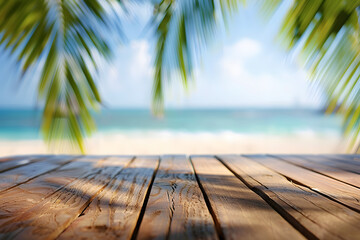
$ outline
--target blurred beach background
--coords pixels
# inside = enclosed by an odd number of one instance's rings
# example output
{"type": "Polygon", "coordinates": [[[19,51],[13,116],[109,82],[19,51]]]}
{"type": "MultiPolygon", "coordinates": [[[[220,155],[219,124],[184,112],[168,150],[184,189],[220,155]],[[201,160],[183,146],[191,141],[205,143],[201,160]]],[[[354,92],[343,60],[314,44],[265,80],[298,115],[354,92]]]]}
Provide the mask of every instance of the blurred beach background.
{"type": "MultiPolygon", "coordinates": [[[[87,139],[87,154],[167,154],[171,153],[180,154],[263,153],[343,153],[347,149],[341,131],[341,120],[335,116],[326,116],[320,110],[302,109],[202,109],[168,110],[165,118],[156,118],[152,116],[149,110],[129,109],[122,109],[118,110],[103,110],[102,114],[96,116],[98,131],[91,137],[87,139]]],[[[0,151],[1,155],[35,154],[52,152],[43,141],[39,133],[41,112],[30,110],[0,110],[0,151]]]]}
{"type": "MultiPolygon", "coordinates": [[[[155,117],[151,112],[155,51],[156,43],[153,32],[146,28],[154,10],[152,5],[145,1],[132,6],[128,14],[120,13],[125,41],[114,47],[112,63],[98,61],[100,71],[97,75],[97,85],[102,98],[102,110],[94,115],[98,131],[85,139],[86,154],[191,154],[254,153],[345,153],[347,149],[347,142],[342,133],[342,119],[336,115],[324,115],[326,98],[322,87],[310,83],[308,74],[297,57],[299,50],[286,51],[276,39],[283,19],[292,1],[285,2],[271,19],[265,19],[259,11],[258,5],[249,3],[247,7],[242,7],[231,18],[226,27],[216,33],[217,38],[204,51],[201,63],[194,65],[194,78],[190,80],[186,92],[178,78],[164,81],[165,112],[163,117],[155,117]]],[[[0,155],[37,154],[59,152],[55,149],[48,148],[40,133],[43,100],[38,101],[38,85],[39,73],[37,69],[33,69],[23,78],[15,56],[6,51],[2,45],[0,57],[0,73],[2,77],[0,91],[0,155]]]]}

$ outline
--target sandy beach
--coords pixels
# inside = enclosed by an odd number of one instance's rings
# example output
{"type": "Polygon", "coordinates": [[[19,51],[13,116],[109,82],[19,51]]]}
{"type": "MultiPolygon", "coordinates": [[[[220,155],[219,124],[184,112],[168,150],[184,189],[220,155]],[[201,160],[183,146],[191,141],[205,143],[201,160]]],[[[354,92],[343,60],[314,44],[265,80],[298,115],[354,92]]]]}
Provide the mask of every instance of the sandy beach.
{"type": "MultiPolygon", "coordinates": [[[[109,134],[99,133],[86,140],[87,154],[138,154],[209,154],[260,153],[287,154],[319,154],[346,153],[346,141],[340,136],[301,135],[293,136],[265,135],[245,135],[225,133],[223,134],[212,134],[208,133],[198,134],[173,134],[168,133],[146,134],[109,134]]],[[[65,151],[62,152],[50,150],[42,140],[0,140],[0,156],[31,154],[64,153],[70,153],[65,151]]]]}

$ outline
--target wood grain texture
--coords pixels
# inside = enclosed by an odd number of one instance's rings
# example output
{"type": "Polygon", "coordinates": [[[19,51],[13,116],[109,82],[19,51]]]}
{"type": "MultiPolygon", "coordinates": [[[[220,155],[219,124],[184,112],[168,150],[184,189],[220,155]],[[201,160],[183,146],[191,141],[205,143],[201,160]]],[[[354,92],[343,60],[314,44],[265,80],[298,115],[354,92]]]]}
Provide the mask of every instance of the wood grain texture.
{"type": "Polygon", "coordinates": [[[312,190],[322,194],[355,210],[356,211],[360,212],[360,189],[354,187],[322,175],[300,167],[294,165],[272,157],[262,156],[247,156],[254,160],[271,169],[305,186],[312,190]]]}
{"type": "Polygon", "coordinates": [[[52,155],[38,154],[33,154],[31,155],[20,155],[8,156],[0,157],[0,165],[4,163],[5,162],[13,161],[16,160],[20,160],[34,158],[46,158],[51,156],[52,155]]]}
{"type": "Polygon", "coordinates": [[[36,177],[46,173],[54,170],[68,163],[75,158],[72,156],[53,156],[55,157],[48,158],[47,161],[39,161],[13,169],[9,170],[5,172],[0,175],[0,193],[10,188],[26,182],[36,177]]]}
{"type": "Polygon", "coordinates": [[[221,161],[213,157],[192,156],[192,162],[187,160],[185,156],[163,156],[159,164],[159,157],[141,157],[123,156],[119,157],[99,156],[40,156],[32,155],[0,158],[0,164],[5,170],[0,173],[0,239],[135,239],[183,239],[302,239],[306,237],[310,239],[360,239],[360,213],[358,169],[360,161],[358,155],[304,155],[298,156],[284,155],[272,157],[268,155],[220,156],[221,161]]]}
{"type": "Polygon", "coordinates": [[[287,162],[310,170],[316,172],[343,182],[350,185],[360,188],[360,175],[352,172],[347,171],[331,166],[328,162],[333,163],[333,161],[330,161],[325,158],[321,157],[317,157],[316,159],[309,159],[305,157],[297,156],[279,156],[278,158],[287,162]]]}
{"type": "Polygon", "coordinates": [[[83,157],[59,168],[57,171],[48,173],[35,178],[23,184],[17,186],[1,193],[0,196],[0,226],[29,209],[35,206],[47,197],[76,179],[83,178],[93,171],[94,166],[100,162],[102,158],[96,157],[83,157]]]}
{"type": "Polygon", "coordinates": [[[329,154],[325,155],[319,155],[317,156],[321,156],[329,158],[334,160],[343,161],[348,163],[354,165],[360,166],[360,155],[358,154],[329,154]]]}
{"type": "Polygon", "coordinates": [[[151,182],[158,167],[159,157],[141,157],[136,159],[110,182],[107,186],[92,202],[81,217],[74,221],[57,239],[130,239],[135,229],[151,182]]]}
{"type": "Polygon", "coordinates": [[[0,238],[13,239],[51,239],[55,238],[75,220],[88,205],[110,182],[131,160],[131,158],[106,158],[94,166],[93,170],[89,172],[86,176],[79,178],[67,185],[59,189],[55,192],[47,197],[38,204],[21,214],[14,217],[0,226],[0,238]]]}
{"type": "Polygon", "coordinates": [[[328,155],[315,155],[311,156],[305,156],[305,158],[309,159],[309,160],[317,162],[318,161],[322,161],[322,163],[335,168],[340,169],[357,174],[360,174],[360,161],[358,158],[354,157],[346,156],[328,155]]]}
{"type": "Polygon", "coordinates": [[[30,158],[33,156],[29,155],[24,155],[26,156],[10,156],[0,157],[0,164],[3,162],[11,161],[25,158],[30,158]]]}
{"type": "Polygon", "coordinates": [[[240,235],[242,239],[264,239],[264,235],[268,239],[304,239],[304,237],[285,220],[259,196],[251,190],[228,170],[225,166],[216,159],[211,157],[191,157],[195,171],[208,198],[215,216],[221,227],[223,234],[226,239],[239,239],[240,235]]]}
{"type": "Polygon", "coordinates": [[[1,158],[0,161],[0,173],[2,173],[9,170],[23,166],[34,162],[46,159],[46,157],[44,156],[20,156],[16,157],[9,157],[1,158]]]}
{"type": "Polygon", "coordinates": [[[269,198],[285,213],[291,216],[289,219],[293,218],[296,222],[306,229],[300,229],[306,237],[311,238],[313,236],[320,239],[354,239],[354,236],[360,236],[360,215],[353,211],[323,196],[290,181],[273,171],[251,160],[251,158],[246,158],[238,156],[220,156],[224,163],[249,185],[264,194],[269,198]]]}
{"type": "Polygon", "coordinates": [[[137,239],[213,239],[217,237],[214,223],[201,192],[194,175],[192,167],[188,159],[184,156],[166,156],[161,158],[160,166],[153,184],[143,220],[138,233],[137,239]]]}

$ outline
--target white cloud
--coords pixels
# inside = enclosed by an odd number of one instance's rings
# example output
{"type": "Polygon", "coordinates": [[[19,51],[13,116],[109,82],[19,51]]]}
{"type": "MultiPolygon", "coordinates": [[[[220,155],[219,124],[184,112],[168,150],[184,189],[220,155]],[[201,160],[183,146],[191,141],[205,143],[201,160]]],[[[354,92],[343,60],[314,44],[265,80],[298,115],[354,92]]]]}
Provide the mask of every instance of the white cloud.
{"type": "MultiPolygon", "coordinates": [[[[305,72],[290,62],[285,62],[281,56],[273,54],[256,40],[245,38],[233,44],[226,46],[220,56],[211,55],[203,69],[196,69],[195,84],[190,84],[190,92],[185,92],[179,79],[172,79],[170,86],[165,87],[166,103],[168,107],[270,107],[317,106],[319,101],[311,96],[305,72]]],[[[149,107],[151,102],[151,95],[153,79],[152,52],[148,41],[141,39],[131,41],[128,45],[120,47],[116,54],[116,60],[105,72],[105,77],[101,84],[102,94],[108,106],[115,107],[149,107]]]]}
{"type": "Polygon", "coordinates": [[[107,104],[113,107],[143,107],[149,105],[150,101],[152,82],[152,65],[150,51],[150,47],[148,41],[142,39],[131,41],[127,46],[120,46],[115,54],[116,58],[114,63],[104,69],[104,73],[99,76],[103,76],[100,85],[101,91],[107,104]]]}
{"type": "Polygon", "coordinates": [[[226,47],[225,52],[225,54],[229,54],[238,59],[242,59],[245,60],[258,55],[260,54],[262,49],[261,45],[258,41],[248,38],[243,38],[230,47],[226,47]]]}
{"type": "Polygon", "coordinates": [[[168,106],[197,107],[297,107],[318,107],[321,102],[320,99],[313,96],[309,89],[309,83],[305,71],[300,68],[291,62],[285,62],[281,56],[273,54],[270,49],[265,49],[260,42],[249,38],[245,38],[225,47],[223,53],[217,56],[221,65],[216,64],[215,56],[208,60],[209,63],[196,79],[196,88],[191,91],[189,95],[179,94],[179,86],[172,89],[178,93],[176,99],[168,101],[168,106]]]}
{"type": "Polygon", "coordinates": [[[249,38],[245,38],[240,40],[234,44],[225,48],[224,54],[222,57],[220,62],[224,76],[229,77],[232,79],[240,78],[244,75],[246,75],[246,61],[252,59],[260,54],[262,49],[261,44],[257,41],[249,38]]]}
{"type": "Polygon", "coordinates": [[[149,44],[147,41],[143,40],[138,40],[140,41],[132,41],[130,45],[130,51],[132,52],[132,56],[130,58],[130,76],[134,79],[138,80],[142,78],[147,78],[151,77],[152,70],[151,63],[151,57],[149,51],[149,44]]]}

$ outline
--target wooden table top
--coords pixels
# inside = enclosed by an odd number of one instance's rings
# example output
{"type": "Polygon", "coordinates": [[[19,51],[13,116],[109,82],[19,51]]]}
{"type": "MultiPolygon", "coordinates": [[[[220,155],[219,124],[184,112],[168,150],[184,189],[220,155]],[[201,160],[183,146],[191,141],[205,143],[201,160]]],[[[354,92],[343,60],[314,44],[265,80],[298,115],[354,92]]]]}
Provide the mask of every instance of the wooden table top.
{"type": "Polygon", "coordinates": [[[230,155],[208,156],[103,156],[32,155],[0,158],[0,239],[210,239],[360,239],[360,155],[230,155]]]}

